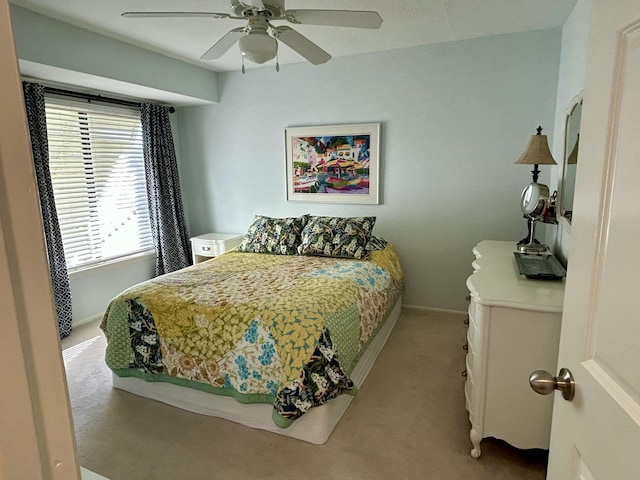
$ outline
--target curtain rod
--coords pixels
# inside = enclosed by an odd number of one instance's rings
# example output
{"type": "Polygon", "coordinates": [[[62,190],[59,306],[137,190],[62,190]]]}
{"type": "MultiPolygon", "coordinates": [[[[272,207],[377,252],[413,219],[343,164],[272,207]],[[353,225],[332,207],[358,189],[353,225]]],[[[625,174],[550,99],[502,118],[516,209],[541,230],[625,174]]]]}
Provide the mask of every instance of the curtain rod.
{"type": "MultiPolygon", "coordinates": [[[[118,99],[104,96],[86,93],[67,90],[54,87],[45,86],[44,88],[46,93],[56,94],[66,96],[109,103],[133,107],[140,108],[141,103],[122,99],[118,99]]],[[[172,105],[169,108],[170,113],[174,113],[175,109],[172,105]]]]}

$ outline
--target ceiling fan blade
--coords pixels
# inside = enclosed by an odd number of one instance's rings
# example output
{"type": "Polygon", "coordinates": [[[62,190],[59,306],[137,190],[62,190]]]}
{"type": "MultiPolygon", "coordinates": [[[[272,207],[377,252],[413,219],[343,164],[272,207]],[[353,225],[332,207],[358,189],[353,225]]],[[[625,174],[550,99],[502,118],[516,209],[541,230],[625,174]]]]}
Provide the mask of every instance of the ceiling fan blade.
{"type": "Polygon", "coordinates": [[[142,18],[181,17],[197,17],[220,18],[242,18],[240,17],[233,17],[229,14],[216,12],[124,12],[120,16],[131,18],[142,18]]]}
{"type": "Polygon", "coordinates": [[[286,26],[281,26],[274,29],[277,31],[277,39],[284,43],[314,65],[318,65],[326,62],[333,57],[325,51],[305,37],[296,31],[286,26]]]}
{"type": "Polygon", "coordinates": [[[332,26],[352,27],[374,29],[379,29],[383,21],[379,14],[374,11],[333,10],[316,10],[306,9],[298,10],[294,9],[284,11],[284,16],[291,22],[297,24],[323,25],[332,26]]]}
{"type": "Polygon", "coordinates": [[[245,34],[243,26],[230,31],[221,38],[208,50],[201,56],[201,59],[206,60],[211,60],[220,58],[225,53],[245,34]]]}

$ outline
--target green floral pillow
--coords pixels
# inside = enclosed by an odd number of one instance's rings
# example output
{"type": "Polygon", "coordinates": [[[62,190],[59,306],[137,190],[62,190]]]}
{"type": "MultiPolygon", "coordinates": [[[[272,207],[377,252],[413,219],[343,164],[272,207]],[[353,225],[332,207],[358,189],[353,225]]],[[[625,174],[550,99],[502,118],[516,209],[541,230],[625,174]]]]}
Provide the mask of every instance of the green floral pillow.
{"type": "Polygon", "coordinates": [[[301,217],[281,218],[274,218],[256,215],[252,224],[245,235],[237,250],[243,252],[275,254],[288,255],[295,255],[300,244],[301,240],[301,233],[307,222],[307,214],[301,217]]]}
{"type": "Polygon", "coordinates": [[[298,250],[299,255],[313,255],[345,258],[368,259],[370,254],[367,246],[370,240],[376,217],[353,217],[349,218],[337,217],[312,217],[308,221],[302,233],[302,240],[298,250]]]}

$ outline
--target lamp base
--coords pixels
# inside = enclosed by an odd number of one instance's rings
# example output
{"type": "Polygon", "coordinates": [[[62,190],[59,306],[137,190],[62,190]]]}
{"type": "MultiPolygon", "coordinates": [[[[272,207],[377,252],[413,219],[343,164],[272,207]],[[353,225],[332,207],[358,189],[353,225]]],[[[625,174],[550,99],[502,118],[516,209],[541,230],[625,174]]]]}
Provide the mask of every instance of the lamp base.
{"type": "Polygon", "coordinates": [[[518,251],[524,254],[531,253],[538,254],[543,253],[549,250],[549,248],[547,245],[539,243],[520,243],[516,245],[518,251]]]}
{"type": "Polygon", "coordinates": [[[528,235],[517,243],[517,250],[523,254],[530,253],[539,254],[548,251],[549,247],[535,239],[535,230],[536,218],[528,216],[528,220],[527,224],[528,228],[528,235]]]}

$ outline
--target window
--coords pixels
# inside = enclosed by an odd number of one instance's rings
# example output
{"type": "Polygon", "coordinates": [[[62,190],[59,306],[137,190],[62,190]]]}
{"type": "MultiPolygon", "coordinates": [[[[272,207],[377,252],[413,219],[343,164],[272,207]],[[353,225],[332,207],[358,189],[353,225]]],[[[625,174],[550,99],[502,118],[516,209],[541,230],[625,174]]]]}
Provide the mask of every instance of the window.
{"type": "Polygon", "coordinates": [[[68,270],[84,267],[153,249],[146,192],[140,113],[137,109],[106,106],[87,102],[46,96],[45,101],[51,177],[68,270]]]}

